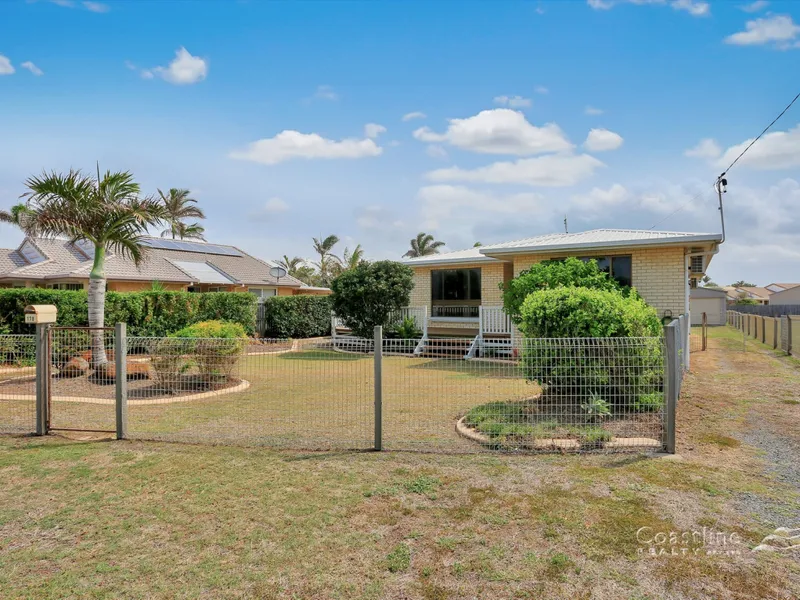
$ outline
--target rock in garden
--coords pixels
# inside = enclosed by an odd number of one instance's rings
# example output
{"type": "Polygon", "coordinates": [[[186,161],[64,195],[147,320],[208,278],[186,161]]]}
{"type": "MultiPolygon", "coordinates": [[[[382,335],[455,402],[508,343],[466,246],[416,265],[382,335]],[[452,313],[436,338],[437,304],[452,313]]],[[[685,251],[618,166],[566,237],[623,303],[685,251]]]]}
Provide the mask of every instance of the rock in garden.
{"type": "MultiPolygon", "coordinates": [[[[116,378],[116,366],[114,362],[108,362],[95,368],[94,379],[104,382],[113,382],[116,378]]],[[[147,363],[127,363],[127,380],[138,379],[145,379],[149,378],[149,367],[147,363]]]]}
{"type": "Polygon", "coordinates": [[[87,360],[79,356],[77,356],[70,359],[60,370],[60,374],[65,377],[77,377],[85,375],[89,371],[90,366],[87,360]]]}

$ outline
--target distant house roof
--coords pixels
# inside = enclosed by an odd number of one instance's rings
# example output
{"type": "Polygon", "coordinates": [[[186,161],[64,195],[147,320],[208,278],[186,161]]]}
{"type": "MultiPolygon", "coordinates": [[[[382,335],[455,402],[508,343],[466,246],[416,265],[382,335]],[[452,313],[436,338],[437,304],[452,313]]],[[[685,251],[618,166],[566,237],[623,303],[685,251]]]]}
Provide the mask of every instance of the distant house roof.
{"type": "MultiPolygon", "coordinates": [[[[142,241],[148,246],[143,263],[138,268],[131,259],[112,253],[107,256],[105,266],[106,277],[110,280],[137,281],[154,281],[184,283],[207,283],[299,287],[304,284],[290,275],[281,277],[279,281],[268,273],[274,264],[254,257],[233,246],[147,237],[142,241]],[[198,281],[210,278],[215,281],[198,281]]],[[[93,247],[87,243],[75,244],[63,239],[28,238],[16,249],[0,249],[0,278],[25,280],[84,279],[88,277],[93,265],[93,247]],[[20,251],[25,244],[33,244],[45,259],[34,263],[28,262],[20,251]]]]}
{"type": "Polygon", "coordinates": [[[782,291],[794,288],[800,286],[800,283],[772,283],[768,285],[767,284],[766,288],[774,292],[782,291]],[[781,290],[772,289],[776,287],[781,288],[781,290]]]}
{"type": "Polygon", "coordinates": [[[771,293],[770,290],[763,287],[754,287],[747,286],[743,287],[738,287],[734,288],[735,293],[748,295],[749,296],[762,299],[768,299],[771,293]]]}
{"type": "Polygon", "coordinates": [[[468,248],[470,249],[428,255],[417,257],[404,259],[402,262],[411,266],[417,266],[467,263],[476,263],[497,262],[496,259],[491,258],[484,255],[480,252],[481,247],[468,248]]]}
{"type": "Polygon", "coordinates": [[[483,246],[478,249],[483,255],[493,255],[524,252],[541,253],[553,251],[646,246],[653,245],[683,245],[697,243],[722,242],[722,234],[676,232],[645,230],[607,229],[597,229],[584,232],[551,234],[498,244],[483,246]]]}

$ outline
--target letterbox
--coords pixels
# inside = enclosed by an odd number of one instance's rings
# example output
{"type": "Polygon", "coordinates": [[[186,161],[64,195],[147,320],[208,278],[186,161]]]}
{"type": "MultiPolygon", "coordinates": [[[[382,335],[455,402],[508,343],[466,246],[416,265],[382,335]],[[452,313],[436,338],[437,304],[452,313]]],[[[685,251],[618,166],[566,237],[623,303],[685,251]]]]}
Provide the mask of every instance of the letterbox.
{"type": "Polygon", "coordinates": [[[57,308],[53,305],[30,305],[25,307],[24,311],[25,323],[28,324],[40,324],[55,323],[57,318],[57,308]]]}

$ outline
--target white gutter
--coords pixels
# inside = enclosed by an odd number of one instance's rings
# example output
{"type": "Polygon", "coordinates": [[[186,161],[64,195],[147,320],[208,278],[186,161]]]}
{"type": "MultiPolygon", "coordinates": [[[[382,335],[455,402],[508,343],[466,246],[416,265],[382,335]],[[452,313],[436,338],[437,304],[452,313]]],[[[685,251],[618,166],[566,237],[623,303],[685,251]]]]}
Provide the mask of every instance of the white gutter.
{"type": "Polygon", "coordinates": [[[653,246],[684,246],[688,244],[702,242],[721,242],[721,233],[711,235],[696,235],[677,238],[634,240],[623,240],[612,242],[593,242],[573,243],[504,247],[494,247],[489,246],[478,249],[480,253],[488,256],[496,254],[539,253],[549,253],[553,251],[564,251],[588,249],[608,249],[653,246]]]}

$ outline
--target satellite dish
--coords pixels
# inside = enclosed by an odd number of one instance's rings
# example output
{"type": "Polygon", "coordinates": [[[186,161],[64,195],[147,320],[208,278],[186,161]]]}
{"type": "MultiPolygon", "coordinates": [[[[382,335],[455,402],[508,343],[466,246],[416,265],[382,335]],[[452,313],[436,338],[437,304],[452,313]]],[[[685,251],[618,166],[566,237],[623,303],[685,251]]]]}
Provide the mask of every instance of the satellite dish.
{"type": "Polygon", "coordinates": [[[272,277],[279,279],[287,275],[287,270],[281,267],[276,266],[271,268],[269,272],[272,277]]]}

